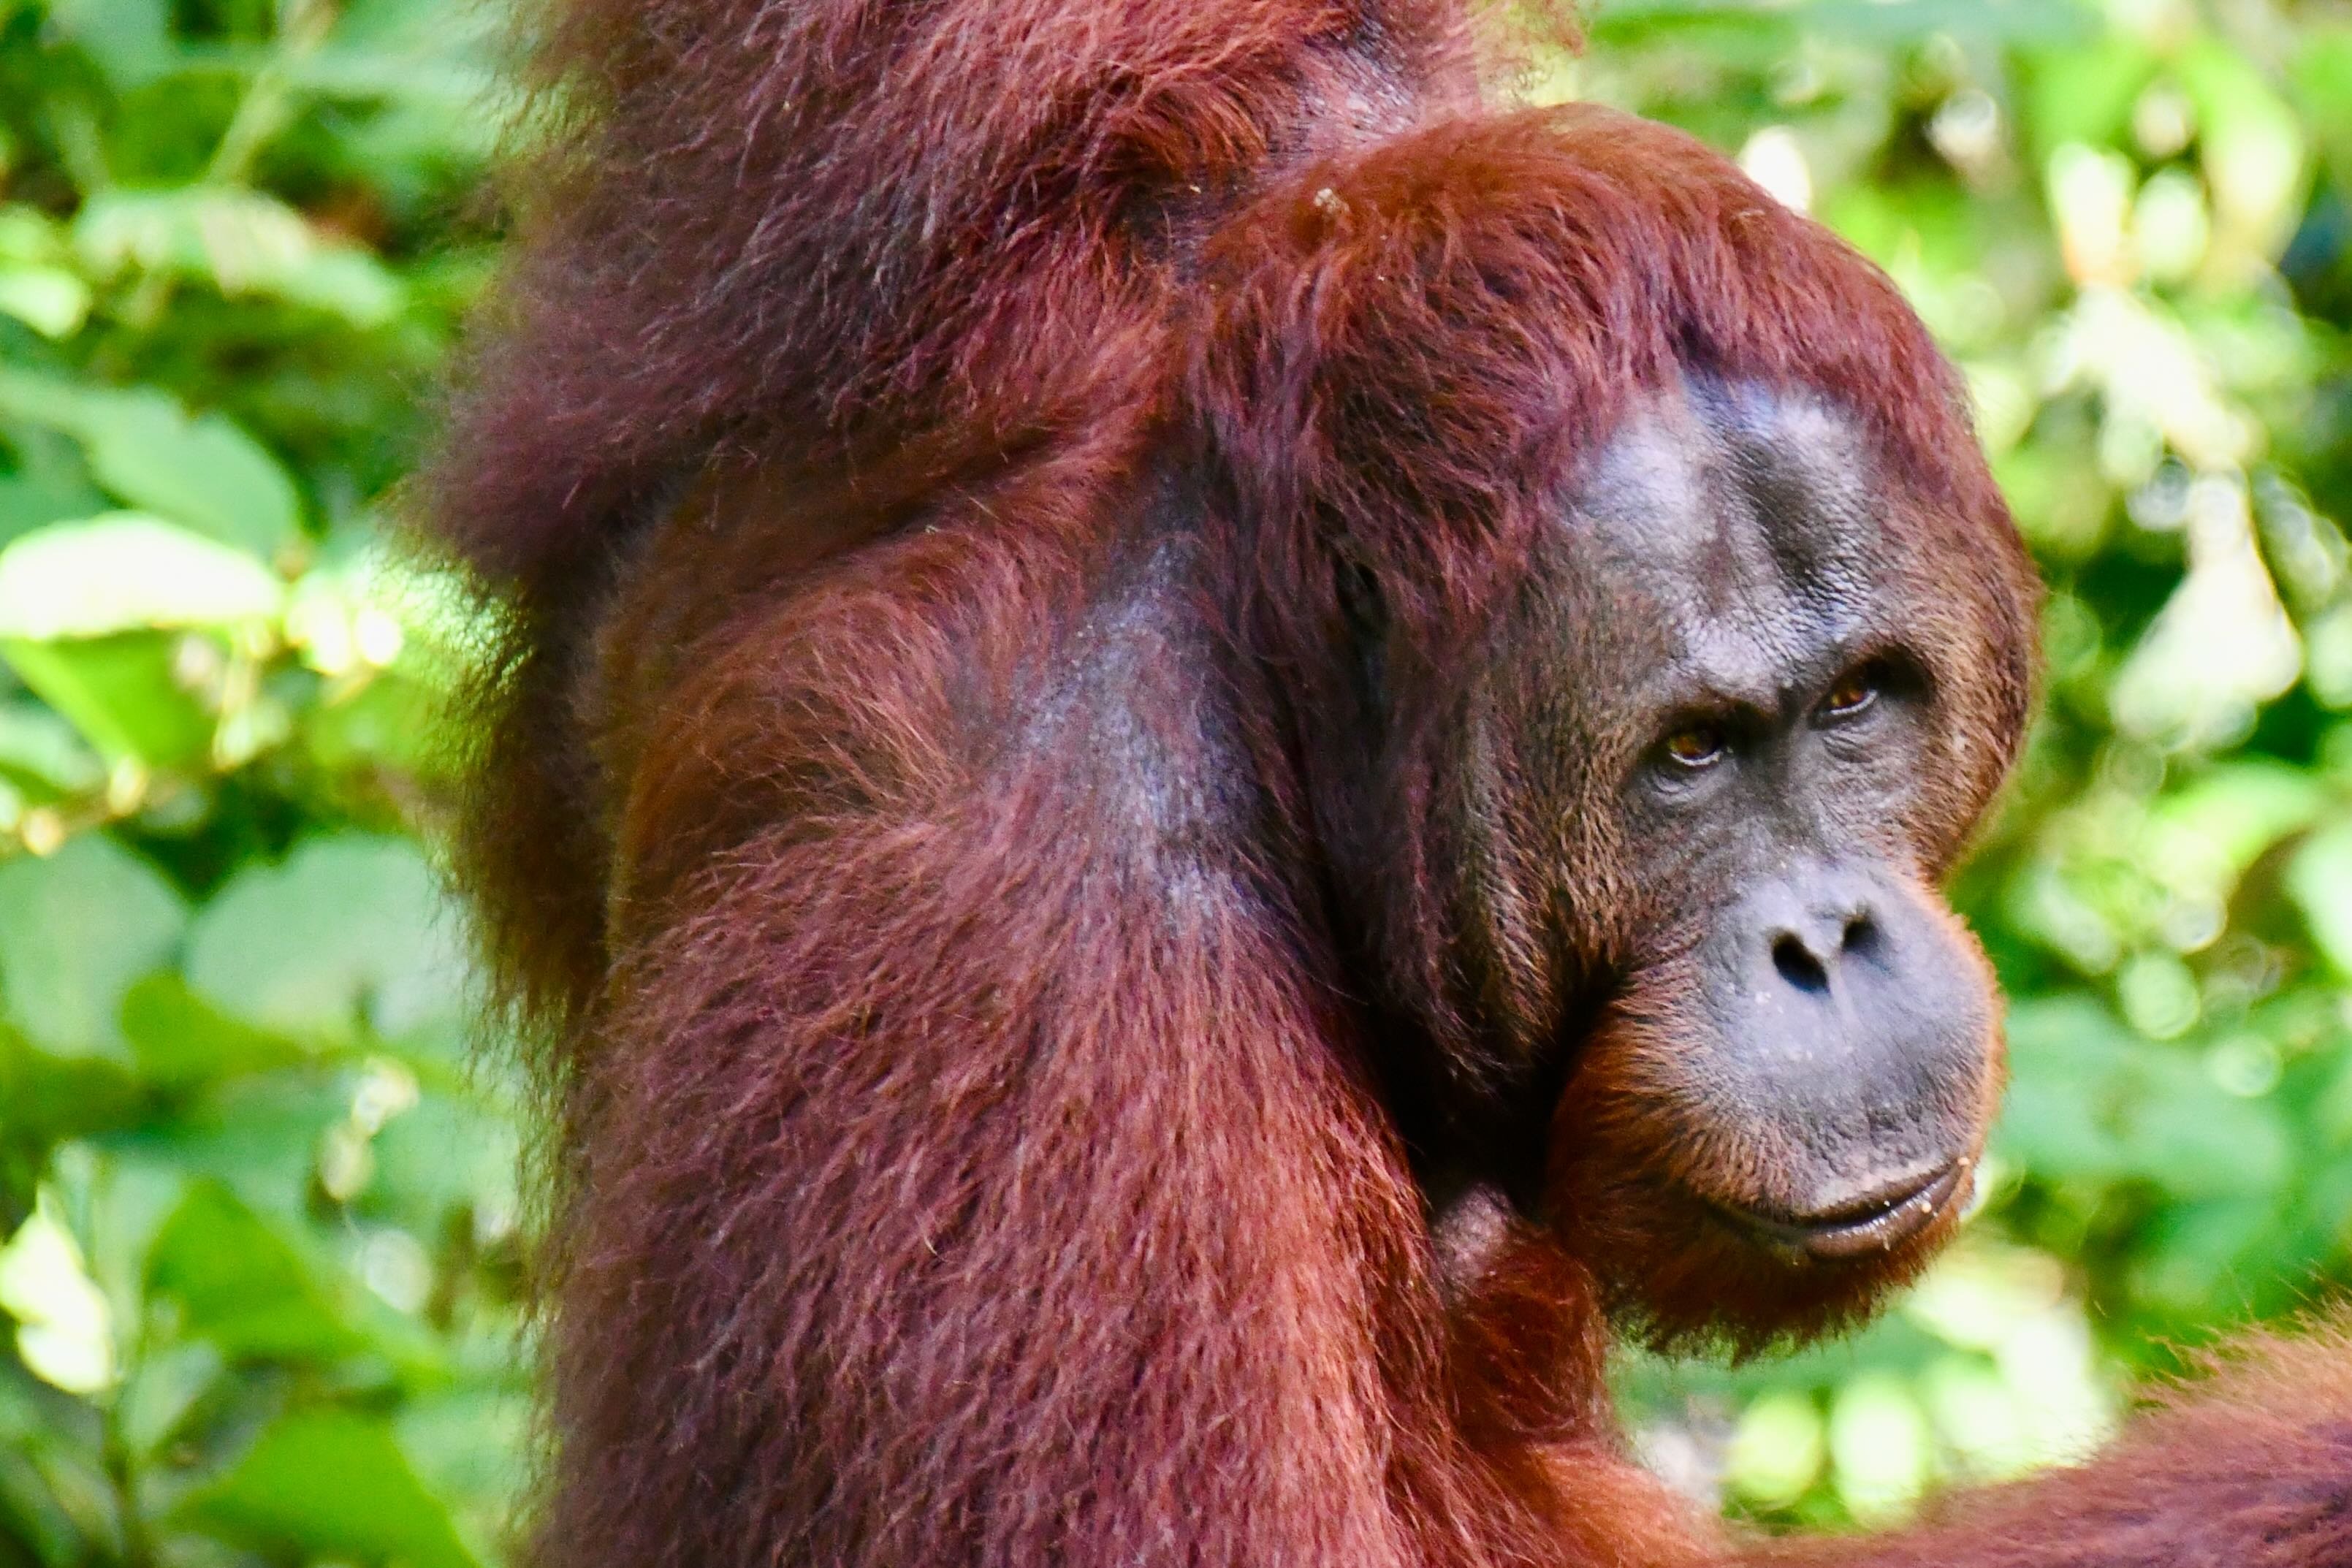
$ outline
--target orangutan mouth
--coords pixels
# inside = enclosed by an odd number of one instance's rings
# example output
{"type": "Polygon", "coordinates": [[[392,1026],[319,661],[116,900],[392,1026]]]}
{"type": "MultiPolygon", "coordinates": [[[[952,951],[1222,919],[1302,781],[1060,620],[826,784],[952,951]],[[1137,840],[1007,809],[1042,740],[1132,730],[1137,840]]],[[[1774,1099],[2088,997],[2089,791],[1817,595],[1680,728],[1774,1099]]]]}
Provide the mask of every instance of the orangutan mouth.
{"type": "Polygon", "coordinates": [[[1921,1232],[1966,1192],[1974,1162],[1965,1156],[1921,1175],[1906,1176],[1864,1199],[1822,1211],[1800,1215],[1769,1212],[1714,1200],[1709,1205],[1724,1217],[1767,1242],[1774,1250],[1813,1260],[1834,1261],[1883,1255],[1921,1232]]]}

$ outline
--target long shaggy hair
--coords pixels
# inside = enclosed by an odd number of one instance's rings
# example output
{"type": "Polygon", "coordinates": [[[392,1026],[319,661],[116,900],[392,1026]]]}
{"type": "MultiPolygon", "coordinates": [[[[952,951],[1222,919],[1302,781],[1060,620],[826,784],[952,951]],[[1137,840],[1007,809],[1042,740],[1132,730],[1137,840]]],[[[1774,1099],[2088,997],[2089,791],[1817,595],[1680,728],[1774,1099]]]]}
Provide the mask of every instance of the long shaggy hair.
{"type": "MultiPolygon", "coordinates": [[[[1438,883],[1453,854],[1434,767],[1456,658],[1504,628],[1545,508],[1640,389],[1689,366],[1813,390],[1852,407],[1944,532],[1922,543],[1963,631],[1988,648],[1966,747],[1937,762],[1923,857],[1948,858],[2011,757],[2027,701],[2032,594],[1948,371],[1885,278],[1685,137],[1599,110],[1490,113],[1466,11],[1444,0],[563,0],[545,13],[539,71],[551,105],[513,264],[459,373],[446,447],[423,487],[436,537],[500,606],[461,858],[552,1103],[547,1347],[552,1458],[533,1554],[547,1568],[1146,1563],[1692,1568],[1730,1550],[1622,1455],[1605,1398],[1606,1299],[1626,1258],[1580,1254],[1567,1232],[1473,1204],[1434,1217],[1412,1167],[1368,995],[1404,997],[1466,1078],[1479,1046],[1438,883]],[[1367,583],[1410,634],[1379,712],[1348,679],[1349,582],[1367,583]],[[1344,777],[1377,726],[1400,728],[1384,840],[1344,777]]],[[[2352,1393],[2340,1337],[2258,1358],[2098,1471],[1990,1501],[1949,1534],[1787,1550],[1801,1561],[2322,1565],[2352,1561],[2352,1393]]],[[[1581,935],[1596,973],[1639,910],[1599,908],[1581,935]]],[[[1584,885],[1615,887],[1630,847],[1593,835],[1584,885]]]]}

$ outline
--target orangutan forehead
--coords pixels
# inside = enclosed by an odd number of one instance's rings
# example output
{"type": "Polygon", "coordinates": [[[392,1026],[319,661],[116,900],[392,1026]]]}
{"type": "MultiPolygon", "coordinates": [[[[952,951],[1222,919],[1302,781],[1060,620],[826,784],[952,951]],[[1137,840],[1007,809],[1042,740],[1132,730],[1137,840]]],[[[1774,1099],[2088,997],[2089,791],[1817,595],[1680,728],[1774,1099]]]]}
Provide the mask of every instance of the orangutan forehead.
{"type": "Polygon", "coordinates": [[[1880,494],[1883,480],[1866,433],[1851,415],[1814,394],[1691,375],[1638,396],[1570,499],[1576,527],[1609,556],[1628,556],[1665,570],[1688,569],[1705,584],[1727,554],[1761,551],[1792,578],[1833,570],[1839,562],[1881,552],[1893,497],[1880,494]]]}
{"type": "Polygon", "coordinates": [[[1816,395],[1693,374],[1641,396],[1567,499],[1563,541],[1574,578],[1606,599],[1653,653],[1715,685],[1737,689],[1798,675],[1908,618],[1902,599],[1907,574],[1888,569],[1898,545],[1891,534],[1901,510],[1859,422],[1816,395]]]}

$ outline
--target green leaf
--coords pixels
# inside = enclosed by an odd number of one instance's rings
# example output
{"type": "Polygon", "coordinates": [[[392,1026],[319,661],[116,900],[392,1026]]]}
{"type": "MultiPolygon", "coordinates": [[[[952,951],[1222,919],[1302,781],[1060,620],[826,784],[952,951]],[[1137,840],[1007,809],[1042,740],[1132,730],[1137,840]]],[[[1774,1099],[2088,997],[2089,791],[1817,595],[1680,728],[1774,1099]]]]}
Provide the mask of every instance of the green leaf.
{"type": "Polygon", "coordinates": [[[2166,1047],[2147,1047],[2137,1094],[2124,1119],[2124,1139],[2137,1174],[2183,1198],[2263,1197],[2284,1185],[2294,1169],[2294,1150],[2285,1125],[2274,1108],[2263,1101],[2239,1099],[2221,1093],[2200,1062],[2180,1059],[2166,1047]]]}
{"type": "Polygon", "coordinates": [[[2028,68],[2027,112],[2022,119],[2036,163],[2044,162],[2053,151],[2069,142],[2104,147],[2119,143],[2126,134],[2133,105],[2157,68],[2157,59],[2136,39],[2112,33],[2077,47],[2062,47],[2035,52],[2028,68]]]}
{"type": "Polygon", "coordinates": [[[2315,836],[2297,851],[2288,868],[2285,880],[2288,892],[2301,910],[2315,944],[2341,973],[2352,977],[2352,824],[2344,824],[2315,836]]]}
{"type": "Polygon", "coordinates": [[[123,1440],[134,1454],[146,1458],[173,1436],[183,1421],[208,1390],[217,1385],[225,1361],[215,1347],[199,1340],[161,1348],[149,1348],[135,1363],[118,1396],[115,1412],[123,1440]]]}
{"type": "Polygon", "coordinates": [[[2120,1179],[2129,1172],[2130,1157],[2115,1124],[2127,1093],[2133,1038],[2095,999],[2076,996],[2020,1003],[2011,1011],[2008,1027],[2011,1081],[1995,1138],[2005,1157],[2048,1177],[2105,1184],[2120,1179]]]}
{"type": "Polygon", "coordinates": [[[105,763],[86,746],[72,726],[53,710],[30,700],[0,703],[0,773],[48,799],[94,792],[106,781],[105,763]]]}
{"type": "Polygon", "coordinates": [[[61,1058],[38,1049],[13,1028],[0,1028],[0,1128],[13,1141],[28,1147],[47,1147],[63,1140],[103,1134],[137,1123],[142,1112],[141,1086],[127,1064],[104,1057],[61,1058]]]}
{"type": "Polygon", "coordinates": [[[317,1074],[288,1072],[227,1079],[173,1117],[158,1119],[108,1139],[107,1149],[126,1168],[215,1177],[254,1211],[288,1222],[299,1222],[307,1211],[322,1138],[349,1114],[351,1090],[343,1082],[317,1074]]]}
{"type": "Polygon", "coordinates": [[[131,1046],[142,1079],[167,1088],[180,1088],[289,1067],[310,1059],[297,1044],[230,1018],[194,994],[179,974],[166,972],[152,974],[135,984],[126,994],[121,1008],[121,1026],[131,1046]]]}
{"type": "Polygon", "coordinates": [[[93,1395],[114,1383],[121,1364],[110,1304],[91,1276],[82,1250],[51,1202],[45,1200],[0,1250],[0,1309],[17,1320],[16,1345],[24,1363],[50,1384],[72,1393],[93,1395]]]}
{"type": "Polygon", "coordinates": [[[2352,179],[2352,27],[2340,23],[2313,26],[2300,41],[2292,66],[2305,120],[2323,145],[2339,187],[2352,179]]]}
{"type": "Polygon", "coordinates": [[[2216,859],[2232,876],[2239,875],[2276,841],[2308,826],[2325,806],[2325,795],[2315,778],[2280,763],[2256,761],[2217,766],[2182,790],[2164,799],[2151,814],[2151,826],[2165,836],[2160,841],[2165,864],[2177,855],[2216,859]]]}
{"type": "Polygon", "coordinates": [[[452,1504],[461,1535],[477,1545],[477,1555],[488,1556],[499,1533],[511,1524],[512,1500],[520,1494],[528,1475],[530,1400],[517,1389],[463,1388],[407,1402],[395,1420],[399,1442],[434,1493],[452,1504]]]}
{"type": "Polygon", "coordinates": [[[2285,1182],[2293,1169],[2293,1147],[2286,1127],[2273,1105],[2226,1096],[2196,1060],[2176,1047],[2141,1039],[2088,996],[2025,1001],[2013,1009],[2009,1029],[2013,1083],[1997,1134],[2004,1155],[2047,1177],[2101,1184],[2139,1180],[2186,1199],[2267,1194],[2285,1182]]]}
{"type": "Polygon", "coordinates": [[[92,473],[101,485],[134,507],[162,514],[213,538],[268,561],[299,535],[299,507],[294,486],[269,453],[232,421],[217,414],[191,418],[173,400],[155,392],[86,395],[75,425],[87,444],[92,473]]]}
{"type": "Polygon", "coordinates": [[[215,722],[175,677],[171,634],[138,632],[100,638],[57,642],[0,638],[0,654],[37,695],[68,721],[110,763],[132,758],[153,767],[167,768],[202,762],[211,745],[215,722]]]}
{"type": "Polygon", "coordinates": [[[299,535],[299,501],[293,484],[270,453],[237,425],[219,413],[191,417],[175,399],[155,389],[113,390],[11,369],[0,369],[0,415],[69,434],[83,445],[89,468],[100,484],[135,508],[162,514],[215,540],[268,560],[299,535]]]}
{"type": "Polygon", "coordinates": [[[108,498],[79,475],[50,472],[0,475],[0,544],[47,523],[89,516],[108,507],[108,498]]]}
{"type": "Polygon", "coordinates": [[[373,254],[323,236],[300,212],[272,195],[241,187],[199,185],[155,190],[112,190],[92,196],[74,221],[74,246],[90,270],[105,278],[134,265],[149,271],[208,282],[226,297],[266,296],[327,311],[360,330],[380,326],[399,312],[405,293],[400,282],[373,254]]]}
{"type": "Polygon", "coordinates": [[[88,312],[90,302],[90,288],[77,275],[62,268],[37,266],[0,267],[0,310],[18,319],[50,339],[66,339],[79,331],[88,312]]]}
{"type": "Polygon", "coordinates": [[[408,841],[353,834],[310,841],[278,867],[256,867],[240,873],[202,912],[190,937],[186,972],[193,985],[224,1011],[263,1028],[298,1036],[344,1038],[362,1022],[381,1035],[394,1036],[461,1011],[466,968],[455,912],[421,853],[408,841]]]}
{"type": "Polygon", "coordinates": [[[424,1487],[384,1422],[342,1409],[296,1410],[278,1419],[221,1479],[199,1491],[176,1511],[184,1521],[219,1531],[258,1546],[308,1558],[341,1556],[410,1568],[471,1568],[476,1561],[454,1531],[446,1507],[424,1487]]]}
{"type": "Polygon", "coordinates": [[[2217,42],[2204,41],[2182,52],[2177,64],[2183,84],[2196,104],[2200,127],[2200,152],[2219,216],[2248,231],[2249,237],[2271,254],[2289,238],[2302,205],[2308,153],[2302,127],[2294,112],[2250,60],[2217,42]]]}
{"type": "Polygon", "coordinates": [[[149,1292],[180,1303],[183,1331],[208,1340],[230,1358],[329,1360],[351,1352],[363,1342],[333,1307],[294,1247],[218,1182],[196,1182],[156,1237],[148,1258],[149,1292]]]}
{"type": "Polygon", "coordinates": [[[97,1511],[81,1504],[103,1495],[107,1483],[98,1441],[77,1431],[73,1420],[60,1419],[55,1403],[65,1398],[42,1388],[8,1356],[0,1356],[0,1529],[6,1532],[0,1537],[21,1553],[16,1562],[39,1563],[44,1568],[81,1568],[93,1555],[87,1530],[97,1511]]]}
{"type": "Polygon", "coordinates": [[[2272,1205],[2263,1198],[2231,1197],[2183,1205],[2153,1223],[2134,1271],[2137,1290],[2173,1309],[2190,1313],[2201,1312],[2222,1289],[2234,1295],[2245,1289],[2243,1274],[2250,1258],[2257,1258],[2276,1221],[2272,1205]]]}
{"type": "Polygon", "coordinates": [[[403,304],[404,291],[396,278],[368,253],[353,248],[320,246],[309,252],[299,266],[289,267],[272,281],[278,298],[338,316],[353,328],[380,326],[396,315],[403,304]]]}
{"type": "MultiPolygon", "coordinates": [[[[392,670],[375,676],[344,700],[319,702],[304,710],[299,732],[309,754],[324,770],[340,773],[363,767],[382,767],[410,774],[427,773],[446,760],[446,748],[439,725],[445,700],[417,682],[392,670]]],[[[0,767],[5,764],[5,751],[0,749],[0,767]]]]}
{"type": "Polygon", "coordinates": [[[47,8],[54,26],[86,49],[119,90],[141,85],[170,70],[177,54],[171,36],[168,0],[53,0],[47,8]]]}
{"type": "Polygon", "coordinates": [[[369,1190],[371,1205],[425,1233],[436,1225],[446,1209],[465,1204],[514,1212],[519,1203],[515,1184],[522,1155],[511,1119],[481,1103],[471,1103],[445,1092],[426,1095],[418,1105],[387,1122],[373,1142],[376,1170],[369,1190]]]}
{"type": "Polygon", "coordinates": [[[0,549],[0,637],[37,640],[99,637],[134,629],[216,626],[273,621],[282,610],[286,595],[284,583],[250,554],[186,529],[138,513],[114,513],[82,521],[51,524],[0,549]]]}
{"type": "Polygon", "coordinates": [[[58,222],[38,208],[18,202],[0,204],[0,264],[47,265],[62,263],[68,257],[58,222]]]}
{"type": "Polygon", "coordinates": [[[22,858],[0,866],[0,984],[7,1018],[44,1049],[60,1057],[122,1056],[128,1047],[118,1019],[121,1002],[134,981],[168,962],[187,921],[179,894],[147,863],[100,832],[77,835],[47,859],[22,858]]]}

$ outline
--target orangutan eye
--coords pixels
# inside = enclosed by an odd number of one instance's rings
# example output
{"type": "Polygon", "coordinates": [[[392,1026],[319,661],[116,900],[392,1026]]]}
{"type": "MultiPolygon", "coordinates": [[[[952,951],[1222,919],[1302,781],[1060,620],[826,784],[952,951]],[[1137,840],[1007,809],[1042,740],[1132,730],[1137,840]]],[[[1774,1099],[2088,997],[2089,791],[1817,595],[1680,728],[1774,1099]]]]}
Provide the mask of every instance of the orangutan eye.
{"type": "Polygon", "coordinates": [[[1880,684],[1875,668],[1863,667],[1850,671],[1839,679],[1820,703],[1816,712],[1824,719],[1836,720],[1849,719],[1869,709],[1880,695],[1880,684]]]}
{"type": "Polygon", "coordinates": [[[1661,747],[1662,753],[1670,762],[1682,768],[1695,771],[1713,765],[1726,754],[1727,747],[1724,732],[1715,725],[1693,724],[1678,730],[1667,736],[1661,747]]]}

